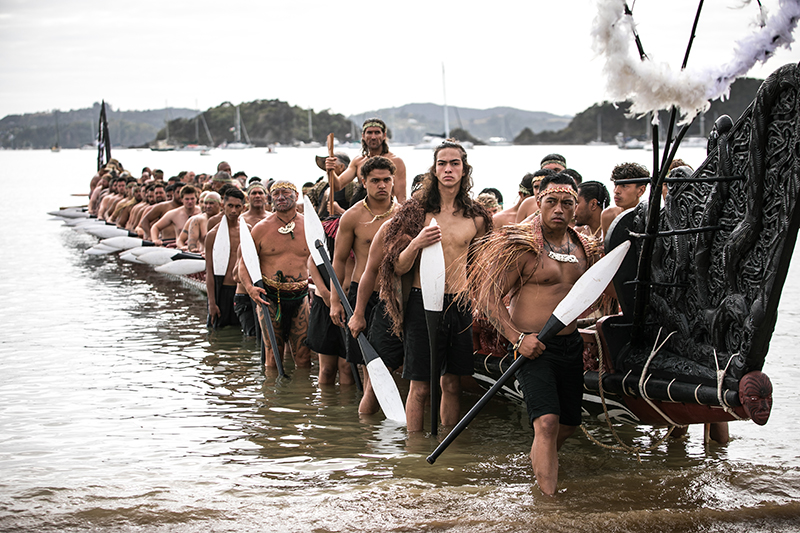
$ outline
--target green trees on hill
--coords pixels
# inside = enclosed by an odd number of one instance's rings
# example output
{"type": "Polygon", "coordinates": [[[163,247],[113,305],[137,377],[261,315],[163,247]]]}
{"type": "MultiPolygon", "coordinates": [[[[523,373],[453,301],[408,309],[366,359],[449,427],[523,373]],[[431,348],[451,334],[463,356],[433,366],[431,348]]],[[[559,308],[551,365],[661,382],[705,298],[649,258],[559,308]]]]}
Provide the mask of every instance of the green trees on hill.
{"type": "MultiPolygon", "coordinates": [[[[241,104],[239,109],[244,131],[246,131],[252,143],[258,146],[265,146],[272,143],[291,144],[298,141],[306,142],[317,141],[324,144],[328,134],[332,132],[339,141],[348,141],[351,133],[351,122],[341,114],[331,114],[327,109],[317,113],[311,112],[311,135],[309,135],[309,110],[278,100],[257,100],[241,104]]],[[[228,101],[208,110],[203,113],[215,145],[235,141],[235,106],[228,101]]],[[[177,144],[210,144],[203,126],[196,117],[176,119],[169,122],[169,130],[170,142],[177,144]]],[[[166,139],[166,127],[158,132],[156,139],[166,139]]]]}

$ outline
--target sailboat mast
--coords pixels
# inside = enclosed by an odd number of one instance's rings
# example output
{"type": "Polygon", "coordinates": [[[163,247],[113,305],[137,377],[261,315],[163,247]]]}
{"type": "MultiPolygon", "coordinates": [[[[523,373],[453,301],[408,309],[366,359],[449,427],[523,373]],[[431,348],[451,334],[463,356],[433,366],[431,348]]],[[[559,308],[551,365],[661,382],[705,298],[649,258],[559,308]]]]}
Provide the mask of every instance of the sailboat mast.
{"type": "Polygon", "coordinates": [[[449,138],[450,135],[449,118],[446,95],[445,72],[445,67],[443,62],[442,65],[442,78],[443,90],[444,112],[444,132],[445,138],[449,138]]]}
{"type": "Polygon", "coordinates": [[[235,127],[234,132],[235,138],[235,142],[241,142],[241,120],[239,106],[235,106],[235,127]]]}

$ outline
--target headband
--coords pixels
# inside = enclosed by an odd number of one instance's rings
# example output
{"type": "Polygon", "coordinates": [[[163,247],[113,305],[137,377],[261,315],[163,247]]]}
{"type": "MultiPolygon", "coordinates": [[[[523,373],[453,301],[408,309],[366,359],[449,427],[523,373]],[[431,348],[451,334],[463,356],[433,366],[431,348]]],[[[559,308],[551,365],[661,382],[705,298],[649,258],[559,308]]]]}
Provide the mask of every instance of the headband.
{"type": "Polygon", "coordinates": [[[533,183],[539,182],[543,180],[546,176],[547,175],[540,175],[542,176],[537,176],[533,177],[532,182],[533,183]]]}
{"type": "Polygon", "coordinates": [[[546,165],[551,164],[557,164],[563,167],[565,166],[565,161],[560,160],[556,159],[549,159],[551,160],[542,161],[540,167],[540,168],[544,168],[546,165]]]}
{"type": "Polygon", "coordinates": [[[519,187],[519,192],[528,196],[532,196],[534,194],[533,193],[532,189],[524,187],[525,186],[521,185],[519,187]]]}
{"type": "Polygon", "coordinates": [[[210,191],[206,191],[201,197],[201,202],[211,201],[217,203],[221,203],[221,196],[216,192],[210,191]]]}
{"type": "Polygon", "coordinates": [[[578,197],[578,194],[572,187],[568,186],[559,186],[555,187],[549,187],[545,189],[540,191],[537,197],[537,201],[540,201],[545,195],[553,193],[567,193],[574,197],[576,201],[578,197]]]}
{"type": "Polygon", "coordinates": [[[380,128],[384,133],[385,131],[385,126],[378,122],[373,121],[365,123],[362,127],[362,134],[367,128],[372,127],[376,127],[380,128]]]}
{"type": "Polygon", "coordinates": [[[247,194],[249,195],[253,189],[257,188],[261,188],[264,192],[266,195],[267,193],[266,187],[261,183],[259,182],[254,182],[250,184],[250,185],[247,189],[247,194]]]}
{"type": "Polygon", "coordinates": [[[288,189],[298,193],[298,191],[294,183],[287,181],[275,181],[270,188],[270,192],[271,192],[277,189],[288,189]]]}

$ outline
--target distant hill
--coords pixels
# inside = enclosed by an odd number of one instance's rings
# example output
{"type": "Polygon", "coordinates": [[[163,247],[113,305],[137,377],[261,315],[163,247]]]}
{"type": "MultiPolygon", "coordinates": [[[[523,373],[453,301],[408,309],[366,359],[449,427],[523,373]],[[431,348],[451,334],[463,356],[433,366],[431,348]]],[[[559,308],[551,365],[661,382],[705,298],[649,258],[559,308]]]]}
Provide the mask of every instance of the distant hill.
{"type": "MultiPolygon", "coordinates": [[[[77,148],[94,141],[97,133],[100,104],[96,103],[90,108],[66,111],[44,112],[20,115],[9,115],[0,120],[0,145],[4,148],[49,148],[56,143],[56,119],[58,123],[58,133],[59,143],[62,148],[77,148]]],[[[164,127],[167,118],[191,117],[197,114],[196,110],[181,108],[173,108],[139,111],[116,111],[107,103],[107,113],[112,146],[138,146],[146,144],[155,138],[158,131],[164,127]]]]}
{"type": "MultiPolygon", "coordinates": [[[[444,130],[443,106],[430,103],[419,103],[370,111],[348,117],[325,110],[311,113],[312,132],[309,132],[309,110],[275,99],[242,103],[239,107],[243,125],[253,144],[263,146],[273,143],[290,144],[313,141],[324,143],[328,133],[333,132],[339,141],[360,140],[360,126],[366,118],[377,116],[387,121],[393,143],[419,143],[426,134],[441,134],[444,130]]],[[[619,131],[627,138],[645,139],[650,129],[649,118],[625,118],[629,104],[598,103],[572,117],[505,107],[482,109],[448,107],[450,130],[463,129],[463,140],[488,141],[493,138],[504,138],[517,144],[582,144],[599,139],[610,144],[619,131]]],[[[51,147],[56,141],[56,120],[58,120],[60,147],[77,148],[95,140],[100,104],[96,103],[92,107],[78,110],[9,115],[0,120],[0,147],[14,149],[51,147]]],[[[169,141],[173,144],[211,144],[195,110],[179,108],[141,111],[118,111],[108,108],[109,126],[113,146],[146,146],[166,137],[165,119],[169,118],[169,141]]],[[[712,102],[711,108],[694,122],[688,135],[706,135],[720,115],[727,114],[736,120],[753,99],[763,80],[742,77],[732,85],[729,100],[712,102]]],[[[233,141],[235,106],[228,101],[202,112],[215,145],[233,141]]],[[[667,114],[661,113],[662,133],[666,130],[667,114]]]]}
{"type": "MultiPolygon", "coordinates": [[[[554,129],[538,132],[527,129],[514,138],[514,144],[585,144],[591,141],[601,140],[602,142],[613,143],[615,135],[621,132],[625,138],[647,139],[651,128],[649,117],[635,118],[626,118],[625,115],[630,107],[629,103],[612,104],[607,102],[593,106],[576,115],[566,128],[556,130],[554,129]]],[[[707,136],[716,119],[722,115],[727,114],[735,121],[752,102],[763,80],[751,78],[740,78],[732,84],[729,98],[724,101],[715,100],[708,111],[695,119],[688,132],[687,136],[707,136]]],[[[661,134],[665,136],[669,118],[668,112],[661,112],[659,116],[661,127],[661,134]]]]}
{"type": "MultiPolygon", "coordinates": [[[[504,137],[510,141],[527,127],[534,132],[562,129],[568,126],[572,117],[537,111],[529,111],[508,107],[497,107],[489,109],[476,109],[448,106],[449,125],[451,129],[459,128],[467,131],[473,136],[486,141],[493,137],[504,137]]],[[[359,127],[365,119],[373,116],[382,118],[390,126],[393,141],[405,143],[419,143],[426,133],[444,133],[444,114],[442,105],[427,103],[415,103],[393,108],[387,108],[370,111],[348,117],[359,127]]]]}

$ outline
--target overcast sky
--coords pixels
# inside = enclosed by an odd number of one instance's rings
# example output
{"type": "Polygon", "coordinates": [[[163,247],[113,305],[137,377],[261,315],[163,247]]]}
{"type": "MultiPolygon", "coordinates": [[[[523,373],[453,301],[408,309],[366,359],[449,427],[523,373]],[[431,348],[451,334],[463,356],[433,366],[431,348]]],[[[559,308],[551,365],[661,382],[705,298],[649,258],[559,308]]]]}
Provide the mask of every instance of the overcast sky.
{"type": "MultiPolygon", "coordinates": [[[[144,110],[168,106],[206,109],[227,101],[238,103],[260,99],[280,99],[294,105],[346,114],[419,102],[443,103],[442,63],[445,67],[448,105],[477,108],[502,106],[572,115],[605,98],[602,62],[591,50],[590,32],[597,7],[592,0],[485,0],[480,2],[394,1],[335,1],[143,0],[0,0],[0,115],[83,108],[104,99],[120,110],[144,110]]],[[[681,64],[698,1],[637,0],[632,7],[646,52],[654,59],[668,62],[676,70],[681,64]]],[[[751,32],[757,4],[735,9],[742,0],[706,1],[688,66],[726,63],[732,56],[735,41],[751,32]]],[[[792,51],[782,50],[763,67],[756,67],[749,75],[762,78],[783,64],[800,61],[800,43],[792,51]]],[[[764,0],[766,6],[776,6],[778,0],[764,0]]]]}

